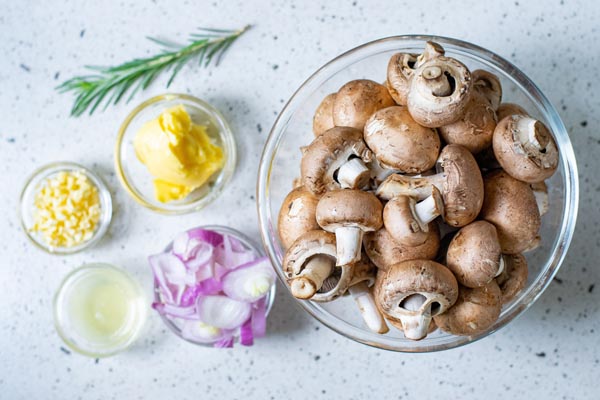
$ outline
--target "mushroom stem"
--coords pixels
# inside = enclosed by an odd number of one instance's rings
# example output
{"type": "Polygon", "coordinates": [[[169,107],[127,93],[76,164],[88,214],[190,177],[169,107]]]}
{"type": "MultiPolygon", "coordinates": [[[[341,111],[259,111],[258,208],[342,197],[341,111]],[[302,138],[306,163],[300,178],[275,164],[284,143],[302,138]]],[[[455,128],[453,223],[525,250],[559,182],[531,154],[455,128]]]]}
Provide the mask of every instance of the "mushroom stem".
{"type": "Polygon", "coordinates": [[[420,202],[416,203],[415,208],[415,218],[424,232],[428,232],[428,224],[440,215],[441,215],[442,209],[439,198],[433,195],[427,196],[427,198],[420,202]]]}
{"type": "Polygon", "coordinates": [[[323,255],[316,255],[308,261],[298,277],[291,280],[290,285],[291,292],[294,297],[302,299],[309,299],[322,287],[323,283],[332,272],[334,264],[330,257],[323,255]]]}
{"type": "Polygon", "coordinates": [[[370,171],[360,158],[352,158],[341,166],[338,171],[337,179],[342,189],[343,188],[358,189],[367,185],[370,177],[370,171]]]}
{"type": "Polygon", "coordinates": [[[377,196],[385,200],[389,200],[399,195],[404,195],[415,198],[418,201],[424,200],[432,194],[431,186],[435,186],[438,190],[442,191],[445,177],[443,172],[432,175],[417,177],[413,177],[396,174],[389,176],[379,187],[376,192],[377,196]]]}
{"type": "Polygon", "coordinates": [[[404,330],[404,334],[407,339],[415,340],[419,340],[423,338],[427,335],[429,326],[432,320],[431,311],[431,306],[426,307],[421,313],[420,311],[422,306],[426,300],[426,297],[417,293],[405,297],[400,306],[413,313],[400,315],[400,319],[404,330]]]}
{"type": "Polygon", "coordinates": [[[525,117],[518,120],[516,126],[518,133],[518,138],[520,142],[524,145],[528,144],[533,146],[540,151],[543,147],[540,143],[537,136],[537,125],[536,127],[538,121],[532,118],[525,117]]]}
{"type": "Polygon", "coordinates": [[[335,230],[336,240],[337,259],[336,264],[337,266],[341,266],[353,263],[361,259],[361,251],[363,232],[359,227],[348,226],[350,227],[339,227],[335,230]]]}
{"type": "Polygon", "coordinates": [[[504,255],[500,255],[499,266],[498,270],[494,277],[498,277],[499,276],[504,272],[505,268],[505,264],[504,255]]]}
{"type": "Polygon", "coordinates": [[[382,315],[377,308],[375,301],[370,291],[366,281],[362,281],[352,286],[348,289],[358,306],[361,314],[368,328],[372,331],[381,334],[388,333],[389,329],[382,315]]]}
{"type": "Polygon", "coordinates": [[[442,69],[438,66],[431,66],[424,69],[422,74],[425,79],[429,82],[429,86],[432,94],[439,97],[449,96],[452,92],[451,86],[447,78],[443,73],[442,69]]]}
{"type": "Polygon", "coordinates": [[[541,217],[548,212],[549,208],[549,201],[547,189],[546,185],[542,182],[540,183],[532,184],[530,185],[533,191],[540,215],[541,217]]]}

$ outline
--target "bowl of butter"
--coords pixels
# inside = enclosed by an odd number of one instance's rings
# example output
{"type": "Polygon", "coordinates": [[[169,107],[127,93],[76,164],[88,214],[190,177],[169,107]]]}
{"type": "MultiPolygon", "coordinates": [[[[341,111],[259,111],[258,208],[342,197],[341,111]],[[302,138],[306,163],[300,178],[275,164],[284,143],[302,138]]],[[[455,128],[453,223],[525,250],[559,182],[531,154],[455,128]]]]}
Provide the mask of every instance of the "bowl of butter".
{"type": "Polygon", "coordinates": [[[235,168],[236,160],[236,148],[232,132],[226,120],[218,110],[204,101],[188,95],[180,94],[164,94],[152,98],[137,106],[126,118],[120,127],[115,150],[116,171],[123,186],[136,202],[154,211],[166,214],[181,214],[196,211],[207,205],[220,194],[231,177],[235,168]]]}

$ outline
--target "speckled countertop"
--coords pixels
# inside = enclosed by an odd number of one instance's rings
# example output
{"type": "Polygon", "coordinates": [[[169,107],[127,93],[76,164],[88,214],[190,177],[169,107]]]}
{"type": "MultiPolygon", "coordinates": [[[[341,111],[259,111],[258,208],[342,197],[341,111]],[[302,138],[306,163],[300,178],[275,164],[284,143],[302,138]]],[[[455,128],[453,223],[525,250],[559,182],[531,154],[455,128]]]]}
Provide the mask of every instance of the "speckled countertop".
{"type": "Polygon", "coordinates": [[[600,5],[594,0],[581,1],[439,2],[377,2],[373,1],[285,2],[249,1],[211,2],[180,1],[4,2],[0,14],[0,202],[4,214],[0,218],[0,399],[165,399],[254,398],[258,399],[363,398],[517,398],[598,399],[600,369],[600,211],[599,134],[600,84],[600,5]],[[435,354],[413,355],[381,351],[352,342],[322,326],[294,305],[289,295],[280,290],[268,324],[268,336],[253,347],[219,351],[194,347],[169,334],[153,313],[144,336],[130,351],[112,358],[93,360],[68,352],[53,329],[50,300],[63,275],[83,262],[100,260],[120,264],[136,275],[148,287],[151,282],[144,256],[158,250],[179,230],[198,224],[229,224],[253,236],[258,233],[254,194],[257,165],[268,131],[285,100],[316,68],[343,51],[370,40],[395,34],[422,32],[450,36],[471,41],[496,52],[514,62],[535,81],[557,107],[571,135],[578,159],[581,182],[580,216],[573,244],[559,275],[531,310],[502,331],[467,347],[435,354]],[[170,90],[202,96],[223,111],[236,133],[240,154],[237,173],[223,196],[203,212],[184,217],[158,216],[134,204],[119,187],[112,166],[113,146],[119,124],[135,103],[163,91],[163,80],[129,103],[90,117],[68,118],[71,97],[58,95],[52,87],[81,70],[84,64],[108,64],[151,53],[153,46],[144,39],[146,35],[182,39],[197,26],[238,27],[249,23],[256,26],[236,43],[219,69],[185,68],[170,90]],[[118,208],[109,235],[95,249],[69,257],[48,256],[31,246],[20,229],[17,216],[18,192],[28,174],[44,163],[66,158],[96,168],[109,183],[118,208]]]}

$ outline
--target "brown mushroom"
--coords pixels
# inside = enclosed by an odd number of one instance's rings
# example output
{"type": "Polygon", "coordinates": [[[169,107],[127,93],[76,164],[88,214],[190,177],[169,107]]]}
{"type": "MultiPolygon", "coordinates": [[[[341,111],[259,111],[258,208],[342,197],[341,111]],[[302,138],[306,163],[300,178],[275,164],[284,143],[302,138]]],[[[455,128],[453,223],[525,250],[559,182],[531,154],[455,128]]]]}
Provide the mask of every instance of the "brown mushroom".
{"type": "Polygon", "coordinates": [[[397,53],[391,57],[388,63],[386,85],[391,96],[398,105],[406,105],[410,79],[414,71],[416,65],[418,54],[402,53],[397,53]]]}
{"type": "Polygon", "coordinates": [[[475,91],[465,109],[464,114],[461,118],[454,122],[440,127],[439,130],[440,134],[447,143],[462,145],[474,154],[478,153],[491,146],[495,127],[497,122],[494,110],[487,99],[475,91]]]}
{"type": "Polygon", "coordinates": [[[388,168],[380,164],[378,160],[374,156],[370,163],[366,164],[370,171],[371,181],[371,189],[376,190],[379,185],[388,177],[393,174],[400,172],[397,170],[388,168]]]}
{"type": "Polygon", "coordinates": [[[471,85],[471,75],[467,67],[456,59],[440,55],[439,51],[425,52],[419,57],[418,66],[411,77],[407,101],[408,110],[416,122],[423,126],[434,128],[449,124],[459,119],[462,115],[470,97],[471,85]]]}
{"type": "Polygon", "coordinates": [[[497,110],[497,120],[500,121],[508,116],[516,115],[529,116],[525,109],[518,105],[513,103],[501,103],[497,110]]]}
{"type": "Polygon", "coordinates": [[[318,198],[308,191],[303,187],[298,187],[291,191],[284,200],[279,213],[278,220],[278,231],[284,249],[287,249],[299,237],[307,231],[320,229],[316,219],[316,210],[318,198]]]}
{"type": "Polygon", "coordinates": [[[435,322],[440,329],[445,332],[456,335],[470,336],[479,334],[489,329],[496,321],[501,313],[502,303],[502,294],[496,282],[492,280],[486,286],[475,288],[468,288],[464,286],[460,286],[458,298],[455,304],[447,311],[434,317],[435,322]]]}
{"type": "Polygon", "coordinates": [[[443,213],[443,204],[441,195],[437,188],[433,185],[432,190],[432,195],[422,201],[417,203],[415,199],[408,196],[399,195],[388,201],[384,208],[383,215],[384,226],[396,242],[402,245],[411,246],[418,246],[424,243],[429,237],[428,233],[430,225],[434,225],[433,220],[443,213]]]}
{"type": "Polygon", "coordinates": [[[282,264],[292,295],[300,299],[308,299],[314,296],[322,287],[327,278],[334,274],[340,274],[336,284],[340,290],[345,291],[349,284],[352,276],[351,266],[335,267],[336,248],[335,235],[321,230],[314,230],[305,233],[296,240],[286,252],[282,264]]]}
{"type": "MultiPolygon", "coordinates": [[[[385,320],[391,325],[400,331],[404,333],[404,329],[402,325],[402,323],[400,319],[394,318],[387,316],[389,317],[385,320]]],[[[428,328],[427,335],[428,335],[436,331],[438,328],[433,319],[432,319],[429,325],[429,330],[428,328]]]]}
{"type": "Polygon", "coordinates": [[[334,127],[335,125],[333,121],[333,105],[336,97],[336,93],[331,93],[325,97],[319,105],[317,109],[313,118],[313,132],[316,137],[328,130],[334,127]]]}
{"type": "Polygon", "coordinates": [[[502,272],[503,266],[501,254],[501,250],[496,229],[493,224],[486,221],[475,221],[459,230],[450,243],[448,249],[446,256],[446,265],[454,274],[458,282],[462,285],[472,288],[484,286],[491,281],[502,272]]]}
{"type": "Polygon", "coordinates": [[[374,285],[376,277],[377,269],[370,261],[367,256],[363,254],[362,260],[353,265],[353,274],[348,291],[354,299],[360,311],[364,321],[367,326],[371,331],[382,334],[387,333],[389,329],[382,315],[378,309],[370,289],[374,285]]]}
{"type": "Polygon", "coordinates": [[[371,193],[358,190],[345,189],[328,192],[321,198],[317,206],[316,214],[317,222],[324,230],[335,233],[337,245],[337,265],[351,264],[360,260],[362,244],[363,233],[379,229],[383,224],[382,218],[383,206],[376,196],[371,193]]]}
{"type": "Polygon", "coordinates": [[[387,271],[379,270],[375,286],[375,300],[386,318],[400,319],[406,339],[417,340],[424,338],[427,334],[432,317],[444,312],[453,305],[457,298],[458,292],[458,285],[454,275],[444,266],[431,260],[412,260],[393,265],[387,271]]]}
{"type": "Polygon", "coordinates": [[[530,184],[534,194],[540,215],[541,216],[545,215],[549,210],[549,202],[548,189],[546,183],[543,181],[530,184]]]}
{"type": "Polygon", "coordinates": [[[370,173],[364,163],[371,161],[372,154],[364,142],[362,131],[347,127],[334,127],[315,138],[311,144],[303,149],[303,156],[301,162],[301,173],[304,186],[315,195],[319,195],[327,191],[342,187],[359,188],[367,185],[370,178],[370,173]]]}
{"type": "Polygon", "coordinates": [[[440,148],[440,139],[435,130],[423,127],[416,123],[405,107],[394,106],[379,110],[370,117],[364,126],[364,139],[366,143],[373,152],[381,165],[405,173],[420,173],[433,167],[439,154],[440,148]]]}
{"type": "Polygon", "coordinates": [[[503,255],[504,263],[504,271],[495,279],[502,293],[502,303],[505,304],[509,303],[525,286],[528,278],[528,267],[526,259],[522,254],[516,254],[512,255],[503,255]]]}
{"type": "Polygon", "coordinates": [[[472,72],[473,89],[474,93],[477,93],[483,96],[491,107],[493,111],[497,111],[501,103],[502,97],[502,87],[499,78],[494,74],[488,71],[479,69],[472,72]]]}
{"type": "Polygon", "coordinates": [[[350,81],[341,87],[336,96],[333,107],[333,119],[335,126],[343,126],[356,128],[362,131],[367,120],[377,110],[395,105],[394,101],[390,95],[386,87],[376,82],[364,79],[350,81]]]}
{"type": "Polygon", "coordinates": [[[397,174],[389,176],[377,189],[377,196],[385,200],[389,200],[399,195],[406,195],[421,200],[430,195],[432,185],[436,187],[442,194],[444,206],[444,220],[451,226],[460,227],[472,222],[478,215],[483,202],[483,182],[479,168],[472,154],[465,147],[450,144],[444,147],[438,160],[438,167],[442,171],[432,176],[410,177],[397,174]]]}
{"type": "Polygon", "coordinates": [[[416,259],[433,259],[438,252],[440,244],[440,235],[438,225],[434,223],[430,225],[427,234],[427,238],[420,246],[409,246],[401,245],[392,238],[388,231],[384,228],[374,232],[366,233],[363,240],[365,251],[373,263],[381,270],[387,270],[393,265],[404,261],[416,259]]]}
{"type": "Polygon", "coordinates": [[[558,149],[552,135],[543,123],[532,118],[520,115],[512,115],[505,118],[499,122],[494,131],[493,142],[494,153],[502,168],[510,175],[519,180],[530,183],[543,181],[553,175],[557,168],[559,159],[558,149]]]}
{"type": "Polygon", "coordinates": [[[533,192],[529,185],[514,178],[501,170],[490,173],[484,178],[485,195],[480,217],[494,224],[497,230],[499,240],[503,253],[514,254],[523,252],[537,236],[541,223],[540,215],[533,192]]]}

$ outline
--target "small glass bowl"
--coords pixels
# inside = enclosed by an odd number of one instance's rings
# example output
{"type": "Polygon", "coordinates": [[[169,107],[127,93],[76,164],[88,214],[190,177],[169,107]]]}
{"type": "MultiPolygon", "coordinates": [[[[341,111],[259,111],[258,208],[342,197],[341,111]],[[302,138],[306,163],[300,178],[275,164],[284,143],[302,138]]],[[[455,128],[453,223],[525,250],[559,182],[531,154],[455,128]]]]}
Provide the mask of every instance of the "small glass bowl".
{"type": "Polygon", "coordinates": [[[149,99],[138,106],[128,115],[120,127],[115,150],[115,160],[116,170],[120,181],[126,190],[136,202],[156,212],[167,214],[181,214],[200,210],[216,198],[223,190],[225,186],[232,176],[236,163],[236,147],[233,134],[223,115],[211,105],[197,98],[183,94],[164,94],[149,99]],[[207,126],[207,133],[212,140],[223,149],[225,160],[223,168],[212,176],[208,183],[195,190],[183,199],[166,203],[162,203],[155,199],[153,178],[144,164],[139,161],[136,155],[133,142],[136,135],[143,124],[155,118],[166,109],[179,105],[183,105],[195,124],[207,126]]]}
{"type": "MultiPolygon", "coordinates": [[[[147,318],[148,308],[146,297],[140,284],[128,273],[123,269],[106,263],[94,263],[84,265],[74,270],[64,278],[55,295],[53,305],[55,327],[60,337],[69,348],[81,354],[91,357],[107,357],[126,350],[139,336],[145,324],[147,318]],[[82,306],[87,301],[82,301],[81,297],[93,290],[95,284],[115,284],[120,292],[127,296],[130,304],[127,305],[127,322],[118,328],[117,332],[108,340],[90,339],[91,333],[85,333],[81,332],[85,323],[75,317],[73,307],[82,306]]],[[[96,301],[107,301],[105,299],[96,301]]]]}
{"type": "MultiPolygon", "coordinates": [[[[218,225],[210,225],[208,226],[201,226],[189,229],[202,229],[216,232],[222,234],[226,234],[234,237],[240,241],[247,249],[254,251],[257,257],[263,257],[264,253],[263,249],[247,236],[244,234],[232,228],[218,225]]],[[[202,343],[191,340],[182,336],[182,329],[178,323],[170,319],[164,315],[159,314],[162,320],[168,328],[180,338],[190,343],[205,347],[213,347],[213,343],[202,343]]],[[[274,283],[266,297],[266,312],[265,317],[268,317],[275,298],[276,286],[274,283]]],[[[160,293],[156,280],[154,281],[154,301],[161,302],[160,293]]],[[[167,252],[171,250],[173,242],[170,242],[163,251],[167,252]]],[[[239,337],[235,337],[235,341],[239,341],[239,337]]]]}
{"type": "Polygon", "coordinates": [[[438,330],[419,341],[408,340],[395,329],[384,335],[371,332],[365,326],[351,298],[343,298],[327,303],[297,300],[304,310],[337,333],[361,343],[384,349],[407,352],[424,352],[444,350],[464,345],[481,339],[507,325],[532,305],[551,282],[562,262],[573,236],[577,214],[579,190],[576,160],[567,131],[556,110],[536,85],[522,72],[508,61],[484,48],[456,39],[424,35],[408,35],[385,38],[364,44],[337,57],[322,67],[300,86],[287,103],[276,120],[264,148],[258,173],[257,200],[261,234],[264,245],[281,282],[285,283],[286,279],[281,267],[284,250],[277,234],[277,216],[284,198],[291,189],[300,164],[301,153],[298,149],[313,141],[312,118],[318,105],[327,94],[335,92],[345,83],[354,79],[371,79],[378,82],[384,82],[389,58],[395,53],[421,53],[427,40],[438,42],[445,48],[447,56],[454,57],[465,63],[472,71],[479,68],[485,69],[497,75],[502,82],[504,102],[513,102],[522,106],[535,118],[546,124],[553,134],[560,151],[559,165],[555,174],[548,180],[549,192],[549,211],[542,219],[540,247],[525,254],[528,262],[529,277],[525,287],[514,300],[504,306],[498,320],[486,331],[474,336],[454,336],[438,330]]]}
{"type": "Polygon", "coordinates": [[[21,225],[30,240],[38,247],[50,253],[62,255],[71,254],[81,251],[94,245],[99,242],[108,229],[112,218],[112,200],[110,192],[102,179],[96,174],[89,169],[81,165],[71,162],[56,162],[44,166],[33,172],[26,182],[20,196],[20,207],[21,225]],[[39,233],[29,230],[34,224],[35,198],[40,186],[46,179],[51,178],[61,172],[80,172],[86,176],[89,180],[97,189],[100,200],[101,214],[95,231],[92,237],[88,240],[76,246],[68,247],[53,247],[47,244],[39,233]]]}

